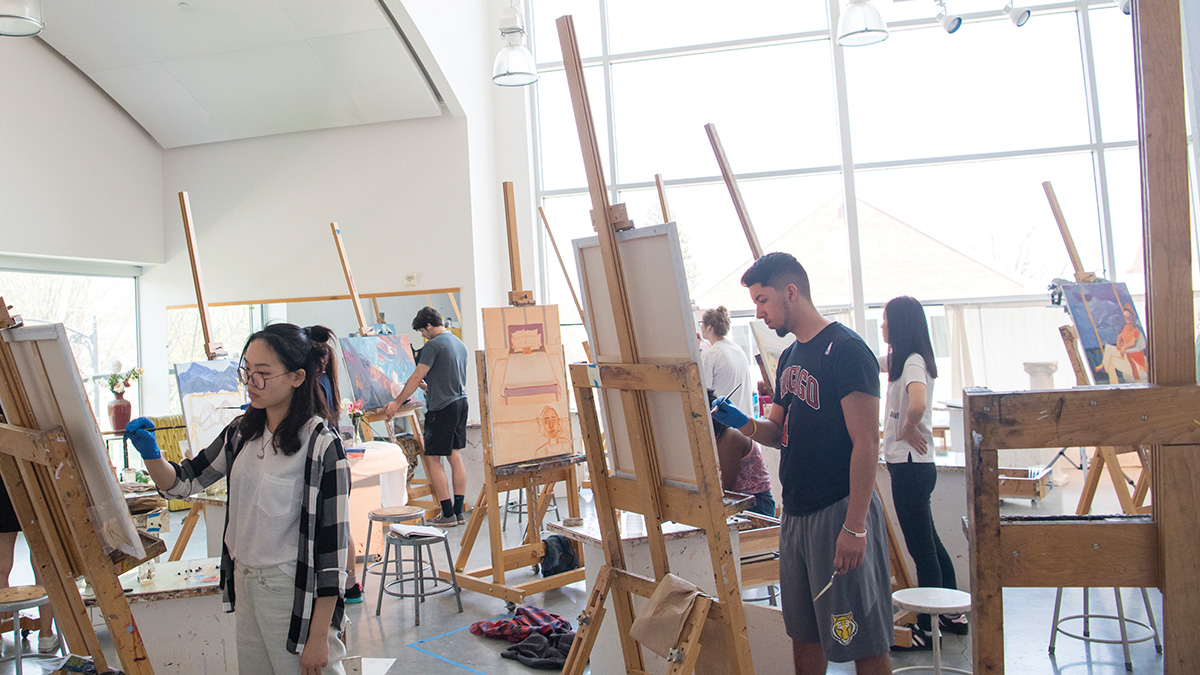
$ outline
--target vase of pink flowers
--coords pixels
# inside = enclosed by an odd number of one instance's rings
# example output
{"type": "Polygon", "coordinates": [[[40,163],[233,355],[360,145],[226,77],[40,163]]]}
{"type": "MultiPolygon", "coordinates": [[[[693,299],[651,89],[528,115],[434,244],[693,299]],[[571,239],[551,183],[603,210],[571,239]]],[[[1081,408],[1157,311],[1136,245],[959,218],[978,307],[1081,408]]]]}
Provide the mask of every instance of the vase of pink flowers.
{"type": "Polygon", "coordinates": [[[361,399],[351,402],[347,402],[345,407],[346,413],[350,418],[353,431],[353,444],[356,448],[364,443],[361,427],[362,422],[365,412],[364,410],[365,402],[361,399]]]}

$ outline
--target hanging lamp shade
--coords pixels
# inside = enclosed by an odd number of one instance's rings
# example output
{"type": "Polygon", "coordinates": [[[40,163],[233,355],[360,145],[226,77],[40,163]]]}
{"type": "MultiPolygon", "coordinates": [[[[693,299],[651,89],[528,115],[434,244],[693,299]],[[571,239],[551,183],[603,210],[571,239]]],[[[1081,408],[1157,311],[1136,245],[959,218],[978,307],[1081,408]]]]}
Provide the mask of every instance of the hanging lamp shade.
{"type": "Polygon", "coordinates": [[[493,69],[493,82],[500,86],[524,86],[532,84],[538,80],[538,73],[533,55],[521,40],[516,44],[509,44],[502,48],[495,59],[493,69]]]}
{"type": "Polygon", "coordinates": [[[45,27],[43,16],[39,0],[0,0],[0,36],[25,37],[36,35],[45,27]]]}
{"type": "Polygon", "coordinates": [[[871,45],[887,39],[888,33],[887,25],[878,9],[871,0],[849,0],[842,12],[838,22],[837,43],[841,46],[845,47],[871,45]]]}

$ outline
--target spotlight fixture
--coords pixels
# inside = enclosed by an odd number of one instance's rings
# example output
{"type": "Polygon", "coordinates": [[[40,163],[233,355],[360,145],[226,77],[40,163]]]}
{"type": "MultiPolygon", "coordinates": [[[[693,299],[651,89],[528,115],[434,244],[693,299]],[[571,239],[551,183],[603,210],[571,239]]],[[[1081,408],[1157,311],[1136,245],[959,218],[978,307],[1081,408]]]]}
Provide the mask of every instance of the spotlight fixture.
{"type": "Polygon", "coordinates": [[[1015,26],[1020,27],[1024,25],[1029,20],[1031,13],[1029,9],[1023,8],[1014,8],[1012,0],[1009,0],[1008,4],[1004,7],[1003,12],[1015,26]]]}
{"type": "Polygon", "coordinates": [[[1131,15],[1132,9],[1132,0],[1117,0],[1117,4],[1122,13],[1127,16],[1131,15]]]}
{"type": "Polygon", "coordinates": [[[842,12],[838,22],[837,44],[844,47],[871,45],[887,39],[888,35],[887,25],[878,9],[871,0],[848,0],[842,12]]]}
{"type": "Polygon", "coordinates": [[[949,34],[955,33],[962,26],[962,18],[956,15],[951,15],[947,13],[944,0],[936,0],[936,5],[940,8],[936,17],[943,29],[949,34]]]}
{"type": "Polygon", "coordinates": [[[493,82],[500,86],[525,86],[535,83],[538,79],[536,63],[532,54],[525,44],[525,30],[523,17],[515,6],[511,5],[501,12],[499,23],[500,32],[505,44],[495,59],[493,69],[493,82]]]}
{"type": "Polygon", "coordinates": [[[41,7],[39,0],[0,0],[0,36],[21,37],[33,36],[41,32],[45,25],[41,7]]]}

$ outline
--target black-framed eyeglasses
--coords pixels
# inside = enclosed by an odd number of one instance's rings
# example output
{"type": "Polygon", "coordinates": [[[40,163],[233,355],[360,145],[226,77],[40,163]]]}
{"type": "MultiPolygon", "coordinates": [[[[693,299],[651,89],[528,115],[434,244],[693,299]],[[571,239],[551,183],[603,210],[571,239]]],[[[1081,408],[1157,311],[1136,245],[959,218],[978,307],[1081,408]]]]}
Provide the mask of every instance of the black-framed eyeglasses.
{"type": "Polygon", "coordinates": [[[266,376],[259,372],[252,372],[244,366],[238,366],[238,379],[242,384],[253,387],[258,390],[266,389],[266,381],[287,375],[287,372],[271,376],[266,376]]]}

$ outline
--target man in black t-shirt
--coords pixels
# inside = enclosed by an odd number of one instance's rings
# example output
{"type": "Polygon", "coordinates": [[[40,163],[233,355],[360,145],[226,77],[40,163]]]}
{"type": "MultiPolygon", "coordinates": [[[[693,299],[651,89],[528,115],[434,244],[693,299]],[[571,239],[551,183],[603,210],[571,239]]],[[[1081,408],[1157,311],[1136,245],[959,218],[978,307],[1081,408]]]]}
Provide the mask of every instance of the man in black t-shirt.
{"type": "Polygon", "coordinates": [[[798,339],[780,356],[773,402],[767,418],[751,419],[723,399],[718,399],[714,418],[763,444],[781,448],[780,477],[783,489],[783,514],[780,533],[780,565],[783,612],[798,675],[826,673],[827,661],[855,661],[858,674],[891,673],[889,650],[893,639],[888,551],[882,505],[873,491],[879,445],[879,373],[877,360],[863,340],[846,326],[826,320],[813,305],[806,271],[792,255],[777,252],[766,255],[749,268],[740,281],[748,288],[760,318],[781,336],[791,333],[798,339]]]}

